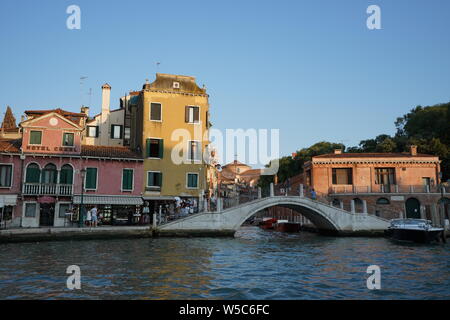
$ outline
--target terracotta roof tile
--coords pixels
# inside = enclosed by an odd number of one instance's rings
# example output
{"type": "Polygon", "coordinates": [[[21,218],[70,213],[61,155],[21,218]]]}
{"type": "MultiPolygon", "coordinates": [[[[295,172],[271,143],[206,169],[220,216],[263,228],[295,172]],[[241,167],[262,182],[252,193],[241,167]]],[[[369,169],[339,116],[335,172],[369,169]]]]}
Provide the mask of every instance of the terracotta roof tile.
{"type": "Polygon", "coordinates": [[[0,152],[9,153],[19,153],[22,144],[22,140],[20,139],[13,139],[15,140],[7,139],[3,139],[1,140],[0,141],[0,152]]]}
{"type": "Polygon", "coordinates": [[[81,150],[81,156],[86,157],[90,157],[113,158],[121,158],[140,159],[144,159],[140,155],[136,153],[129,148],[125,147],[104,146],[82,145],[81,150]]]}

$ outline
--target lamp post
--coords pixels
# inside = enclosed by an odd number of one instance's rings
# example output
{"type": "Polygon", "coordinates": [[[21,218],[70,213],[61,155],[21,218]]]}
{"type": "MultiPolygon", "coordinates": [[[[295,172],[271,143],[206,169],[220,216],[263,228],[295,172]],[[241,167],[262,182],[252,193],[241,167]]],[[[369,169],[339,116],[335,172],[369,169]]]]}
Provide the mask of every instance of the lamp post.
{"type": "Polygon", "coordinates": [[[81,199],[80,209],[79,216],[79,226],[80,228],[83,227],[83,220],[84,216],[83,205],[84,187],[84,183],[86,171],[86,169],[82,168],[80,171],[82,182],[81,199]]]}

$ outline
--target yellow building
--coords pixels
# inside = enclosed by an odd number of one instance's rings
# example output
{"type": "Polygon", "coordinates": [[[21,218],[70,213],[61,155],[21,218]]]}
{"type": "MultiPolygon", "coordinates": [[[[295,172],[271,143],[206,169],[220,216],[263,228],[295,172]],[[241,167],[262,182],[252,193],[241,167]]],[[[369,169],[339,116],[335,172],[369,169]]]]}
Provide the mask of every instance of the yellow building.
{"type": "Polygon", "coordinates": [[[195,199],[199,206],[203,206],[203,200],[199,201],[208,189],[207,174],[209,167],[203,160],[203,153],[208,147],[209,111],[208,96],[205,89],[197,85],[194,77],[156,73],[156,80],[152,83],[147,82],[139,93],[131,98],[128,106],[131,116],[131,147],[141,151],[144,158],[144,169],[145,175],[143,190],[143,198],[150,203],[151,207],[162,204],[164,200],[173,200],[177,197],[195,199]]]}

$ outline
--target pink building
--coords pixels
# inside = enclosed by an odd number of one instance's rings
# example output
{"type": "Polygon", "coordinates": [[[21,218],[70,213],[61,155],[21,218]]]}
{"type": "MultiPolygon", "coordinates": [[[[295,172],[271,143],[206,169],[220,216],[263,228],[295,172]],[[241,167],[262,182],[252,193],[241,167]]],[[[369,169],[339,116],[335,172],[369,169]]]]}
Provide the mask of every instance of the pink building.
{"type": "Polygon", "coordinates": [[[78,219],[78,213],[82,200],[84,206],[96,206],[105,218],[105,223],[111,223],[126,219],[129,214],[138,212],[142,204],[141,187],[143,183],[143,159],[127,147],[94,146],[81,145],[82,132],[85,126],[86,117],[85,113],[72,113],[60,109],[52,110],[26,111],[27,119],[20,124],[23,139],[9,140],[0,140],[0,207],[3,202],[3,220],[8,226],[27,227],[54,226],[68,226],[78,219]]]}

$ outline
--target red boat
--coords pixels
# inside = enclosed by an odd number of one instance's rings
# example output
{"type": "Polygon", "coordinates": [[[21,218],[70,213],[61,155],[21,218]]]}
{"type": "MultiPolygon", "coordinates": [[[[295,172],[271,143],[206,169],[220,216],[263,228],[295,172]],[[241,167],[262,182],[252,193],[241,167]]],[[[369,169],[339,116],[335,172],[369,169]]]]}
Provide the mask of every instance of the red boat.
{"type": "Polygon", "coordinates": [[[277,219],[273,218],[263,218],[263,220],[260,224],[259,226],[263,229],[274,229],[274,225],[277,221],[277,219]]]}
{"type": "Polygon", "coordinates": [[[290,222],[287,220],[278,220],[278,221],[274,226],[275,230],[281,232],[299,232],[301,227],[299,223],[290,222]]]}

